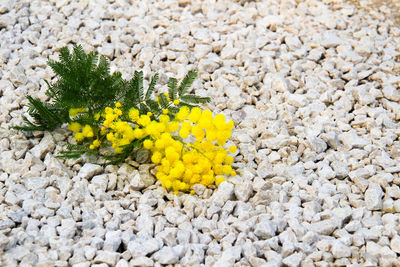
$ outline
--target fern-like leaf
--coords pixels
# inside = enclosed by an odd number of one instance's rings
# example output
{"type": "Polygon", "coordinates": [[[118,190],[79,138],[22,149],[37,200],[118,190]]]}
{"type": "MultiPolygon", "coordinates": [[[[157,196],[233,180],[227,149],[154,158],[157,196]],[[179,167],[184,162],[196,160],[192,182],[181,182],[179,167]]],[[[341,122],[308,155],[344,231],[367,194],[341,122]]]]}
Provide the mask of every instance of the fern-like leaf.
{"type": "Polygon", "coordinates": [[[177,89],[178,91],[177,84],[177,79],[173,78],[169,78],[167,83],[169,96],[172,99],[170,100],[175,100],[177,96],[177,89]]]}
{"type": "Polygon", "coordinates": [[[183,96],[188,90],[192,85],[197,76],[197,72],[193,71],[189,71],[182,81],[179,86],[178,93],[179,91],[179,96],[183,96]]]}
{"type": "Polygon", "coordinates": [[[155,88],[156,82],[157,82],[159,77],[158,73],[156,73],[156,75],[155,73],[151,79],[151,81],[148,88],[146,92],[145,99],[145,100],[149,100],[155,88]]]}
{"type": "Polygon", "coordinates": [[[67,121],[65,116],[57,110],[51,109],[46,105],[39,100],[40,99],[35,99],[30,96],[26,96],[29,101],[28,108],[28,114],[33,118],[33,122],[29,121],[25,116],[23,119],[27,125],[19,127],[17,126],[13,129],[28,131],[32,131],[37,130],[41,131],[46,130],[53,130],[59,126],[63,123],[67,121]]]}
{"type": "Polygon", "coordinates": [[[162,109],[166,109],[168,106],[168,101],[165,95],[164,94],[160,94],[159,97],[160,101],[160,105],[162,109]]]}
{"type": "Polygon", "coordinates": [[[140,101],[143,100],[144,91],[143,88],[143,71],[135,71],[134,75],[135,83],[135,90],[137,90],[138,96],[138,98],[140,101]]]}
{"type": "Polygon", "coordinates": [[[189,94],[181,96],[181,100],[187,103],[196,104],[204,103],[208,103],[212,100],[208,97],[201,97],[194,94],[189,94]]]}

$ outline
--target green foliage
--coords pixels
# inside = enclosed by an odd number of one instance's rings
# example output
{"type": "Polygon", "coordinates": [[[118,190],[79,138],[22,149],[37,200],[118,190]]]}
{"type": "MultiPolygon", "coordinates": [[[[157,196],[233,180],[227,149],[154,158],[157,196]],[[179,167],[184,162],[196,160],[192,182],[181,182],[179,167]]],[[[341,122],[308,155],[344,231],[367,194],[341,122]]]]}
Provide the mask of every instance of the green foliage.
{"type": "MultiPolygon", "coordinates": [[[[66,123],[77,122],[83,125],[90,125],[96,134],[100,129],[98,119],[106,107],[112,107],[116,102],[120,102],[125,110],[133,108],[138,109],[141,115],[150,112],[156,117],[162,114],[164,109],[168,109],[169,115],[172,119],[182,105],[192,107],[202,103],[210,102],[210,98],[197,96],[193,94],[187,94],[197,75],[196,71],[189,71],[180,84],[175,78],[169,78],[167,85],[169,98],[162,94],[154,96],[155,87],[159,77],[157,73],[153,75],[146,91],[144,89],[144,79],[142,71],[135,71],[133,77],[129,80],[124,80],[120,72],[110,73],[110,65],[106,57],[97,55],[92,52],[86,54],[81,45],[75,45],[71,51],[65,47],[60,50],[59,61],[48,60],[48,64],[56,75],[56,81],[52,82],[45,81],[48,87],[46,94],[51,100],[45,103],[38,99],[28,96],[28,113],[31,118],[23,117],[25,125],[12,128],[23,131],[51,131],[66,123]],[[84,109],[75,115],[71,115],[71,110],[84,109]],[[176,104],[173,100],[179,100],[176,104]]],[[[81,144],[68,144],[67,151],[60,152],[59,156],[65,158],[76,158],[94,151],[89,149],[89,143],[81,144]]],[[[124,153],[110,156],[105,155],[104,159],[114,163],[119,162],[142,146],[142,143],[132,143],[124,149],[124,153]]]]}
{"type": "Polygon", "coordinates": [[[23,119],[26,124],[25,126],[15,126],[14,128],[18,130],[27,131],[33,131],[37,130],[41,131],[48,130],[53,130],[58,127],[66,120],[68,113],[63,112],[63,110],[55,107],[46,103],[41,102],[39,99],[32,98],[31,96],[26,96],[29,101],[28,108],[28,114],[35,120],[32,123],[27,117],[23,116],[23,119]]]}
{"type": "Polygon", "coordinates": [[[169,97],[173,100],[175,100],[177,96],[177,79],[173,78],[169,78],[167,83],[168,87],[168,89],[169,97]]]}
{"type": "Polygon", "coordinates": [[[192,85],[194,81],[197,76],[197,72],[193,71],[189,71],[182,81],[180,85],[178,91],[179,89],[179,96],[181,97],[185,95],[188,90],[192,85]]]}

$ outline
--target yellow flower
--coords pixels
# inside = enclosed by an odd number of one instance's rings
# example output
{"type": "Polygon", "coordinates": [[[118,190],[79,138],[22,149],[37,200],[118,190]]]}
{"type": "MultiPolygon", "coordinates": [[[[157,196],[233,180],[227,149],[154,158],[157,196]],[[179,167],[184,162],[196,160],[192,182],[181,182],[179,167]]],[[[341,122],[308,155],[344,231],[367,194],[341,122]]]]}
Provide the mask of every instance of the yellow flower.
{"type": "Polygon", "coordinates": [[[116,108],[120,108],[121,107],[121,103],[120,102],[116,102],[115,105],[116,108]]]}
{"type": "Polygon", "coordinates": [[[159,117],[159,121],[164,124],[168,124],[168,123],[170,120],[169,116],[167,115],[162,115],[159,117]]]}
{"type": "Polygon", "coordinates": [[[100,134],[103,135],[105,135],[107,133],[107,129],[104,127],[103,126],[100,130],[100,134]]]}
{"type": "Polygon", "coordinates": [[[158,151],[154,152],[151,158],[152,162],[158,164],[156,163],[160,163],[162,156],[163,155],[159,152],[158,151]]]}
{"type": "Polygon", "coordinates": [[[94,116],[94,118],[96,121],[100,119],[100,113],[95,113],[94,116]]]}
{"type": "Polygon", "coordinates": [[[187,106],[183,106],[183,108],[182,106],[176,115],[176,117],[175,117],[177,121],[182,121],[186,120],[188,115],[189,115],[190,110],[187,106]]]}
{"type": "Polygon", "coordinates": [[[177,99],[172,102],[176,105],[179,105],[180,104],[180,100],[177,99]]]}
{"type": "Polygon", "coordinates": [[[149,116],[145,115],[141,115],[139,118],[138,123],[140,125],[144,127],[145,127],[150,124],[151,120],[149,116]]]}
{"type": "Polygon", "coordinates": [[[226,156],[225,159],[224,163],[229,164],[233,163],[234,159],[232,156],[226,156]]]}
{"type": "Polygon", "coordinates": [[[76,133],[75,133],[74,137],[77,142],[81,142],[84,138],[84,135],[82,133],[78,132],[76,133]]]}
{"type": "Polygon", "coordinates": [[[99,147],[101,143],[100,140],[97,139],[93,141],[92,145],[95,147],[99,147]]]}
{"type": "Polygon", "coordinates": [[[153,142],[151,140],[147,139],[145,141],[144,139],[143,146],[145,149],[152,149],[153,147],[153,142]]]}
{"type": "Polygon", "coordinates": [[[197,141],[201,141],[203,140],[205,136],[205,132],[202,127],[196,124],[196,125],[193,126],[191,130],[193,134],[197,141]]]}
{"type": "Polygon", "coordinates": [[[224,174],[231,174],[233,171],[231,166],[229,165],[223,165],[223,166],[222,170],[224,174]]]}
{"type": "Polygon", "coordinates": [[[113,142],[114,138],[114,134],[112,133],[108,133],[106,136],[107,140],[113,142]]]}
{"type": "Polygon", "coordinates": [[[188,118],[192,123],[197,123],[200,118],[201,114],[201,109],[198,107],[193,107],[191,111],[188,118]]]}
{"type": "Polygon", "coordinates": [[[172,163],[179,159],[180,156],[179,155],[172,146],[168,146],[165,150],[166,157],[168,161],[172,163]]]}
{"type": "Polygon", "coordinates": [[[71,108],[69,111],[69,116],[72,117],[76,117],[78,114],[83,113],[86,111],[86,108],[71,108]]]}
{"type": "Polygon", "coordinates": [[[179,136],[184,139],[188,137],[190,133],[190,131],[186,129],[181,129],[179,132],[179,136]]]}
{"type": "Polygon", "coordinates": [[[128,115],[130,119],[134,122],[138,120],[139,116],[139,110],[133,108],[129,110],[129,114],[128,115]]]}
{"type": "Polygon", "coordinates": [[[119,154],[123,152],[123,148],[121,147],[118,147],[114,148],[114,149],[117,154],[119,154]]]}
{"type": "Polygon", "coordinates": [[[142,139],[144,136],[145,135],[144,130],[140,129],[136,128],[138,129],[136,129],[133,131],[134,137],[138,139],[142,139]]]}
{"type": "Polygon", "coordinates": [[[234,153],[236,152],[237,148],[237,147],[233,145],[229,147],[229,152],[233,154],[234,153]]]}
{"type": "Polygon", "coordinates": [[[163,114],[168,114],[169,112],[169,110],[167,109],[163,109],[163,114]]]}
{"type": "Polygon", "coordinates": [[[82,125],[80,123],[76,122],[72,122],[68,124],[68,128],[72,131],[74,132],[78,132],[82,129],[82,125]]]}
{"type": "Polygon", "coordinates": [[[172,121],[172,122],[168,124],[168,131],[170,132],[174,132],[178,131],[179,127],[180,127],[178,122],[174,121],[172,121]]]}
{"type": "Polygon", "coordinates": [[[218,187],[222,182],[226,181],[225,177],[221,176],[217,176],[215,180],[215,183],[218,187]]]}
{"type": "Polygon", "coordinates": [[[89,137],[89,138],[94,136],[94,134],[91,126],[89,125],[85,125],[82,131],[83,136],[85,137],[89,137]]]}

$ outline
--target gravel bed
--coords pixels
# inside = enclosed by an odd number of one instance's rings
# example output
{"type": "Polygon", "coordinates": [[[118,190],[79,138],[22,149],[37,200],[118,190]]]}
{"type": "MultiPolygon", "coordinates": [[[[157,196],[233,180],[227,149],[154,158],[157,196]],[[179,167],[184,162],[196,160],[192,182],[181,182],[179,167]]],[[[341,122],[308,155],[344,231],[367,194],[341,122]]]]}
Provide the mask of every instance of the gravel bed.
{"type": "Polygon", "coordinates": [[[11,266],[217,266],[400,266],[400,143],[399,139],[400,99],[400,30],[386,17],[384,8],[368,13],[342,0],[276,0],[242,1],[180,0],[176,1],[70,0],[30,1],[0,0],[0,266],[11,266]],[[194,86],[196,93],[214,99],[208,107],[215,113],[221,112],[236,122],[232,140],[238,147],[234,167],[238,174],[214,190],[197,187],[195,195],[167,193],[153,178],[154,166],[128,161],[118,166],[103,167],[80,160],[61,160],[54,158],[71,137],[65,127],[51,133],[35,132],[27,136],[9,128],[22,123],[22,115],[26,114],[27,94],[46,100],[44,79],[51,80],[55,76],[46,64],[48,58],[57,59],[60,47],[81,43],[86,51],[96,51],[112,59],[112,70],[119,69],[127,79],[135,70],[143,69],[147,79],[155,72],[160,72],[160,82],[164,84],[171,75],[180,79],[191,69],[200,72],[194,86]]]}

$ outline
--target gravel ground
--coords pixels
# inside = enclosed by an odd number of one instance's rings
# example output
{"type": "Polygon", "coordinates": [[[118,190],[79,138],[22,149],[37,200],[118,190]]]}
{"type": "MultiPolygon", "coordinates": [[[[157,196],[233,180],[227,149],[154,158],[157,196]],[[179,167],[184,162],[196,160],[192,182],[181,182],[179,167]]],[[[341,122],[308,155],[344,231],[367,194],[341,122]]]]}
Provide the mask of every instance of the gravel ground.
{"type": "Polygon", "coordinates": [[[15,1],[1,0],[0,5],[0,153],[0,266],[162,266],[400,266],[400,163],[399,119],[400,115],[400,30],[385,14],[385,8],[367,13],[343,0],[269,0],[234,2],[226,0],[216,1],[185,0],[173,1],[115,1],[87,0],[15,1]],[[26,93],[46,100],[44,79],[51,80],[54,75],[46,64],[48,58],[57,59],[58,49],[80,42],[86,51],[94,50],[112,59],[112,68],[121,70],[127,79],[135,69],[143,68],[146,78],[158,71],[164,84],[170,75],[181,79],[190,68],[200,71],[194,87],[197,94],[211,96],[214,101],[208,106],[214,113],[221,112],[236,122],[232,140],[239,146],[234,166],[238,173],[214,191],[198,187],[195,195],[170,194],[153,181],[153,165],[140,165],[131,160],[119,166],[102,167],[79,160],[60,161],[54,157],[70,137],[65,128],[51,133],[34,133],[29,136],[10,130],[10,126],[22,124],[21,116],[26,113],[26,93]]]}

